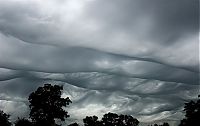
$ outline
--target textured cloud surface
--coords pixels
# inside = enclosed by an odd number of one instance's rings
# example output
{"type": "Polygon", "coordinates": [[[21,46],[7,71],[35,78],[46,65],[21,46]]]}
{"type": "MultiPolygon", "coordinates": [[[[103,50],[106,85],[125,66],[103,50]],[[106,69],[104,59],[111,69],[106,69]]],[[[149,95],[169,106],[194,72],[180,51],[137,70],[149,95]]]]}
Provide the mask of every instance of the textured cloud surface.
{"type": "Polygon", "coordinates": [[[73,102],[69,108],[66,108],[71,116],[70,120],[76,120],[78,121],[87,115],[96,115],[101,116],[105,113],[110,111],[125,114],[130,114],[137,118],[142,122],[147,122],[163,120],[167,120],[177,123],[182,117],[183,102],[196,98],[199,92],[199,19],[198,0],[109,0],[31,0],[27,1],[23,0],[8,0],[6,1],[0,1],[0,108],[12,115],[13,121],[17,117],[27,116],[29,112],[27,98],[29,94],[43,84],[48,83],[64,85],[64,92],[63,97],[69,96],[73,102]]]}

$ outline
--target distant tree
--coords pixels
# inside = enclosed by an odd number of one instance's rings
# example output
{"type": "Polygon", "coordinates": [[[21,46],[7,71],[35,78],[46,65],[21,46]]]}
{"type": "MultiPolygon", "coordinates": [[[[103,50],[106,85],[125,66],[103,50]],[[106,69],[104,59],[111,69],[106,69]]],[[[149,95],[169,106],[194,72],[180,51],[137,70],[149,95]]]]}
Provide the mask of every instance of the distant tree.
{"type": "Polygon", "coordinates": [[[119,118],[119,116],[115,113],[108,113],[104,115],[102,119],[102,121],[103,125],[108,126],[114,126],[118,124],[116,123],[120,123],[119,118]]]}
{"type": "Polygon", "coordinates": [[[15,126],[33,126],[32,121],[31,123],[28,119],[22,118],[17,118],[19,119],[15,122],[15,126]]]}
{"type": "Polygon", "coordinates": [[[120,121],[123,126],[137,126],[139,123],[139,121],[131,116],[129,115],[120,115],[119,117],[120,121]]]}
{"type": "Polygon", "coordinates": [[[98,117],[96,116],[85,116],[87,117],[83,119],[84,125],[85,126],[101,126],[100,121],[98,121],[98,117]]]}
{"type": "MultiPolygon", "coordinates": [[[[153,125],[154,126],[168,126],[170,125],[166,122],[164,122],[164,123],[160,125],[156,124],[153,125]]],[[[148,126],[152,126],[152,125],[148,125],[148,126]]]]}
{"type": "Polygon", "coordinates": [[[166,122],[165,122],[160,126],[168,126],[170,125],[166,122]]]}
{"type": "Polygon", "coordinates": [[[73,124],[69,124],[68,126],[80,126],[76,123],[71,123],[73,124]]]}
{"type": "Polygon", "coordinates": [[[104,114],[103,118],[100,120],[99,121],[97,116],[92,116],[88,117],[87,115],[87,117],[83,119],[84,125],[85,126],[138,126],[139,122],[139,121],[131,116],[127,115],[119,115],[115,113],[106,113],[108,114],[104,114]]]}
{"type": "Polygon", "coordinates": [[[58,125],[55,123],[55,119],[59,119],[64,122],[65,118],[69,117],[68,112],[62,109],[64,108],[61,107],[65,107],[71,103],[71,101],[68,97],[66,98],[61,98],[61,95],[63,88],[62,86],[54,85],[54,86],[50,84],[46,84],[42,87],[39,87],[36,91],[31,93],[28,100],[29,100],[30,104],[29,106],[30,108],[30,117],[36,126],[53,126],[58,125]]]}
{"type": "Polygon", "coordinates": [[[0,126],[11,126],[11,124],[9,120],[9,115],[5,113],[1,110],[0,111],[0,126]]]}
{"type": "Polygon", "coordinates": [[[191,101],[187,103],[185,103],[184,110],[186,112],[185,117],[185,119],[181,120],[181,122],[179,126],[200,126],[200,94],[198,97],[199,99],[195,102],[196,101],[191,101]]]}
{"type": "Polygon", "coordinates": [[[109,114],[105,114],[102,119],[102,122],[103,126],[138,126],[139,122],[138,120],[129,115],[118,115],[114,113],[107,113],[109,114]]]}
{"type": "MultiPolygon", "coordinates": [[[[156,124],[156,123],[152,126],[169,126],[169,124],[165,122],[162,124],[156,124]]],[[[147,126],[151,126],[153,125],[149,125],[147,126]]]]}

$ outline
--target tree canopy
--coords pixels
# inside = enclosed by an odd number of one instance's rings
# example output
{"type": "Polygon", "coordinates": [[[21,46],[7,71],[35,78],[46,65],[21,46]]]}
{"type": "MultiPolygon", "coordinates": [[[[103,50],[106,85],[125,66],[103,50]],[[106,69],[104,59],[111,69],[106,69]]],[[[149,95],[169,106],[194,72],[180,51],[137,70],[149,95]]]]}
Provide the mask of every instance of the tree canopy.
{"type": "Polygon", "coordinates": [[[191,101],[187,103],[185,103],[184,110],[186,112],[185,117],[182,121],[181,119],[181,122],[179,126],[199,126],[200,124],[200,96],[199,94],[198,99],[195,103],[195,101],[191,101]]]}
{"type": "Polygon", "coordinates": [[[50,84],[46,84],[42,87],[39,87],[36,91],[30,94],[29,99],[28,99],[30,103],[29,108],[30,106],[30,117],[34,123],[38,124],[39,125],[55,125],[55,119],[59,119],[62,121],[69,117],[68,112],[62,109],[64,108],[61,107],[65,107],[71,103],[71,99],[70,101],[69,97],[65,98],[61,98],[61,94],[63,89],[63,86],[54,85],[54,86],[50,84]]]}
{"type": "Polygon", "coordinates": [[[19,119],[15,122],[15,126],[33,126],[32,121],[31,123],[28,119],[22,118],[17,118],[19,119]]]}
{"type": "MultiPolygon", "coordinates": [[[[166,122],[164,122],[164,123],[160,125],[156,124],[153,125],[154,126],[168,126],[170,125],[166,122]]],[[[152,126],[152,125],[148,125],[148,126],[152,126]]]]}
{"type": "Polygon", "coordinates": [[[110,112],[106,114],[105,114],[101,120],[100,119],[99,121],[97,116],[92,116],[88,117],[88,116],[84,119],[83,120],[85,126],[138,126],[139,122],[138,120],[129,115],[119,115],[115,113],[110,113],[110,112]]]}
{"type": "Polygon", "coordinates": [[[98,117],[96,116],[85,116],[87,117],[83,119],[84,125],[87,126],[100,126],[100,121],[98,121],[98,117]]]}
{"type": "Polygon", "coordinates": [[[9,120],[9,115],[5,113],[1,110],[0,111],[0,126],[11,126],[11,124],[9,120]]]}

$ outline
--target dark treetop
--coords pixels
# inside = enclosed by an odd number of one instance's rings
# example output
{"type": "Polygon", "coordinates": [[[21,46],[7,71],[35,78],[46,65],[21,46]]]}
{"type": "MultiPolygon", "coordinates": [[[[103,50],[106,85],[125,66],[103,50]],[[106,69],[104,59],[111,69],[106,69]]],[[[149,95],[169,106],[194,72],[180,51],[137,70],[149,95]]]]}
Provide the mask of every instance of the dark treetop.
{"type": "Polygon", "coordinates": [[[9,115],[0,110],[0,126],[11,126],[11,123],[9,121],[9,115]]]}
{"type": "Polygon", "coordinates": [[[68,97],[66,98],[61,98],[61,91],[63,90],[63,86],[60,86],[56,85],[52,86],[51,84],[46,84],[42,87],[39,87],[36,91],[30,94],[29,98],[30,106],[29,106],[31,110],[30,112],[30,116],[33,122],[37,124],[46,125],[55,125],[55,119],[59,119],[62,121],[66,120],[64,119],[68,117],[69,117],[68,112],[62,109],[64,108],[61,107],[65,107],[71,103],[71,101],[68,97]]]}

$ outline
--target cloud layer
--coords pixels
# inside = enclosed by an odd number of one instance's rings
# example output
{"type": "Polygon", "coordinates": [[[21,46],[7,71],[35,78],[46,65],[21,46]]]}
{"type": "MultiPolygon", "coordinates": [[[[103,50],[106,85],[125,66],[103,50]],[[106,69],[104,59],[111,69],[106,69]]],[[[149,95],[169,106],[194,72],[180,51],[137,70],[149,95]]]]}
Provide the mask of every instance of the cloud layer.
{"type": "Polygon", "coordinates": [[[13,115],[13,120],[18,116],[24,116],[28,115],[28,105],[27,98],[30,93],[35,90],[44,83],[51,83],[64,85],[64,92],[63,97],[68,96],[72,99],[73,103],[68,109],[72,119],[78,121],[87,115],[91,115],[95,114],[100,116],[109,111],[126,114],[130,114],[136,117],[141,121],[170,120],[178,120],[182,118],[182,108],[184,102],[195,98],[199,92],[199,21],[198,0],[175,0],[171,1],[161,0],[127,0],[123,1],[119,0],[69,0],[57,1],[35,0],[25,1],[21,0],[15,1],[8,0],[8,1],[0,1],[0,108],[13,115]],[[18,110],[25,108],[24,112],[18,110]]]}

